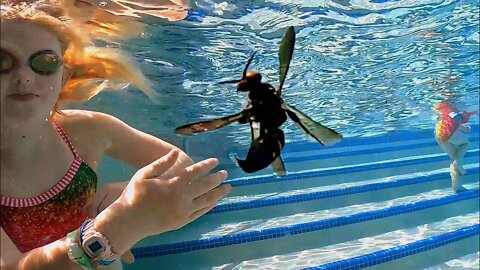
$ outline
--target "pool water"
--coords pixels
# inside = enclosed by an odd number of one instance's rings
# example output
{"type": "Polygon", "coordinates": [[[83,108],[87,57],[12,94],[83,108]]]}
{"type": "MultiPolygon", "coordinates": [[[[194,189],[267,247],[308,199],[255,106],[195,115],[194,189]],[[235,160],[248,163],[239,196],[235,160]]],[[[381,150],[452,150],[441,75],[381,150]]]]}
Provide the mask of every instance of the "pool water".
{"type": "MultiPolygon", "coordinates": [[[[104,92],[85,104],[73,105],[113,114],[133,126],[177,145],[197,160],[212,156],[221,159],[220,168],[228,169],[233,190],[212,212],[180,230],[145,239],[135,247],[136,263],[124,269],[478,269],[478,224],[479,117],[471,117],[472,131],[468,153],[465,158],[467,192],[455,194],[450,188],[449,161],[432,136],[437,117],[434,105],[447,101],[459,112],[479,110],[479,56],[479,3],[472,0],[370,0],[333,1],[329,0],[294,1],[287,0],[243,1],[192,0],[185,19],[176,22],[147,17],[148,24],[143,35],[120,46],[133,54],[154,84],[159,100],[156,104],[135,89],[119,93],[104,92]],[[248,176],[240,170],[232,159],[233,155],[244,156],[250,144],[249,125],[233,124],[217,131],[184,138],[173,133],[175,128],[186,123],[219,117],[239,112],[246,103],[246,94],[237,92],[234,85],[217,85],[219,81],[238,79],[251,53],[258,52],[250,67],[262,73],[264,80],[278,86],[278,43],[288,26],[294,26],[297,36],[292,62],[282,94],[283,99],[321,123],[340,132],[345,139],[331,148],[307,141],[291,120],[282,125],[287,143],[282,153],[288,174],[285,178],[274,177],[270,168],[248,176]]],[[[106,158],[99,171],[101,182],[129,179],[135,170],[106,158]]]]}
{"type": "MultiPolygon", "coordinates": [[[[278,86],[278,44],[287,26],[295,26],[297,36],[293,58],[282,95],[285,101],[295,106],[316,120],[348,137],[364,137],[388,133],[397,130],[431,129],[435,123],[435,113],[431,108],[439,102],[448,100],[462,111],[473,110],[479,106],[479,2],[473,0],[375,1],[293,1],[279,0],[257,1],[220,1],[202,0],[193,2],[186,20],[171,22],[151,18],[144,35],[121,46],[134,54],[149,78],[153,80],[160,103],[154,104],[139,92],[105,93],[88,103],[88,107],[112,113],[141,129],[178,144],[184,140],[172,132],[176,127],[194,121],[223,116],[240,111],[246,100],[245,93],[237,93],[234,85],[216,85],[223,79],[238,79],[252,51],[258,52],[250,68],[261,72],[265,81],[278,86]]],[[[249,144],[250,134],[248,125],[235,124],[215,132],[233,141],[233,147],[249,144]]],[[[304,140],[304,136],[289,120],[283,127],[288,142],[304,140]]],[[[478,123],[478,118],[472,117],[472,123],[478,123]]]]}
{"type": "Polygon", "coordinates": [[[468,174],[462,178],[468,191],[457,193],[450,189],[449,158],[443,153],[430,132],[401,133],[399,137],[389,137],[389,148],[384,147],[385,136],[348,140],[335,147],[330,147],[329,151],[344,149],[337,156],[317,150],[314,143],[288,148],[285,154],[289,174],[284,177],[275,177],[269,168],[254,175],[246,175],[231,168],[232,176],[227,180],[233,187],[232,192],[205,216],[179,230],[144,239],[133,250],[138,262],[125,269],[360,269],[364,268],[381,269],[418,269],[451,264],[450,260],[457,260],[457,265],[479,265],[471,261],[479,246],[479,151],[478,124],[472,134],[470,148],[465,157],[465,168],[468,174]],[[302,148],[309,151],[297,151],[302,148]]]}

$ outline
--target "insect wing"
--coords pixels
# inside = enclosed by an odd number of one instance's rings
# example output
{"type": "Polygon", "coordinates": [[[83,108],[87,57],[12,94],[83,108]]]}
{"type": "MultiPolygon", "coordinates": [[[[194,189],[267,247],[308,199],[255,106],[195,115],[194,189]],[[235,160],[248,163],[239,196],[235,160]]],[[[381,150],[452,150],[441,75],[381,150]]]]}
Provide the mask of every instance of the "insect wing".
{"type": "Polygon", "coordinates": [[[237,121],[244,120],[249,114],[249,110],[245,110],[237,114],[231,115],[217,119],[193,123],[182,126],[175,129],[175,134],[188,135],[192,135],[196,133],[210,131],[215,130],[237,121]]]}
{"type": "Polygon", "coordinates": [[[307,134],[312,137],[325,146],[329,146],[341,141],[342,135],[338,133],[334,130],[324,126],[317,122],[313,120],[305,114],[287,103],[283,103],[282,106],[285,110],[290,118],[294,121],[296,125],[300,128],[307,134]]]}
{"type": "Polygon", "coordinates": [[[295,34],[294,27],[292,26],[287,29],[287,30],[284,36],[280,42],[279,53],[278,53],[280,65],[279,70],[279,77],[280,85],[278,89],[278,94],[280,95],[289,68],[293,53],[294,49],[295,39],[295,34]]]}

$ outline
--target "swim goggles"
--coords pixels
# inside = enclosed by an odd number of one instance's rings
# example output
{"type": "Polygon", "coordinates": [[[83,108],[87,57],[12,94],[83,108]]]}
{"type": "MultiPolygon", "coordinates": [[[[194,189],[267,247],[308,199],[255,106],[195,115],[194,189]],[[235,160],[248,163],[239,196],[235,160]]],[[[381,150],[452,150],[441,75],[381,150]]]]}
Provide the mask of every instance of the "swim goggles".
{"type": "MultiPolygon", "coordinates": [[[[55,73],[63,64],[61,57],[56,54],[53,50],[44,50],[33,54],[29,57],[28,64],[31,69],[37,74],[47,76],[55,73]]],[[[2,48],[0,58],[0,73],[2,74],[7,73],[14,69],[18,64],[18,59],[10,53],[2,48]]]]}

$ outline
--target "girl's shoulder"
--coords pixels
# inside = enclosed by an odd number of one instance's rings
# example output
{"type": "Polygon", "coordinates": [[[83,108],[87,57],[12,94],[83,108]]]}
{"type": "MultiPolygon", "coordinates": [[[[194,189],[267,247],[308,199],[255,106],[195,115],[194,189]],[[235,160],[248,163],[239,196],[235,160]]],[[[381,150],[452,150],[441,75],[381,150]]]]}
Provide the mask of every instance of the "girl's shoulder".
{"type": "Polygon", "coordinates": [[[116,118],[110,115],[103,113],[94,111],[82,110],[62,110],[63,115],[56,113],[55,120],[67,130],[72,130],[85,131],[91,134],[97,132],[97,133],[108,127],[109,123],[110,124],[115,122],[116,118]]]}
{"type": "Polygon", "coordinates": [[[69,137],[73,137],[73,145],[77,140],[79,143],[92,145],[98,148],[105,149],[111,145],[112,141],[116,141],[115,138],[122,136],[133,136],[135,130],[116,117],[108,114],[95,111],[79,110],[63,110],[63,115],[57,114],[54,119],[64,128],[69,137]]]}
{"type": "Polygon", "coordinates": [[[110,139],[109,130],[111,125],[116,118],[110,115],[104,113],[84,110],[62,110],[63,114],[56,114],[54,119],[65,131],[70,140],[80,156],[91,164],[98,161],[97,160],[104,152],[108,146],[110,139]]]}

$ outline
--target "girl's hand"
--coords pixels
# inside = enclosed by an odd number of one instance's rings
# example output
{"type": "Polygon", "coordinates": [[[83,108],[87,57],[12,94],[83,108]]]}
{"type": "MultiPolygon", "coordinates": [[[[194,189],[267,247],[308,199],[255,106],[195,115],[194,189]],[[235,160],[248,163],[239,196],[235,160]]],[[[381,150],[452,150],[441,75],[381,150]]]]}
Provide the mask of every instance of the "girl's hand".
{"type": "MultiPolygon", "coordinates": [[[[87,213],[90,218],[94,218],[101,212],[118,199],[127,185],[128,181],[125,182],[111,183],[105,185],[88,201],[84,207],[84,211],[87,213]]],[[[127,250],[121,257],[123,261],[130,264],[134,262],[134,257],[130,250],[127,250]]]]}
{"type": "Polygon", "coordinates": [[[228,177],[225,171],[210,173],[218,164],[218,159],[208,159],[192,165],[182,170],[174,177],[166,177],[161,175],[176,163],[179,153],[175,148],[165,156],[140,169],[133,177],[117,201],[96,217],[96,229],[109,238],[113,249],[119,253],[123,253],[137,242],[146,237],[180,228],[196,219],[213,208],[220,198],[224,197],[231,189],[230,185],[220,185],[228,177]]]}

